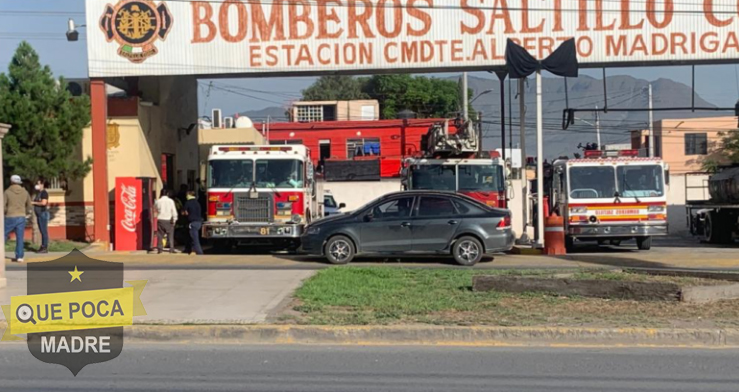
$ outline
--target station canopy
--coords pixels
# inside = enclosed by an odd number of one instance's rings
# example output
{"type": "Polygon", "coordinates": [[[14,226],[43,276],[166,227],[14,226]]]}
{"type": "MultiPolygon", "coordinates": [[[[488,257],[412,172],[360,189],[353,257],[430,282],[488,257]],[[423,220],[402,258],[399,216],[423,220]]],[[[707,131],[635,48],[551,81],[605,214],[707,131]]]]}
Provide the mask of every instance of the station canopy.
{"type": "Polygon", "coordinates": [[[736,0],[264,0],[159,1],[139,0],[86,0],[89,77],[168,75],[230,76],[340,73],[429,72],[456,70],[491,70],[504,67],[506,39],[510,37],[538,59],[546,58],[563,41],[574,37],[580,66],[587,67],[736,62],[739,58],[739,5],[736,0]]]}

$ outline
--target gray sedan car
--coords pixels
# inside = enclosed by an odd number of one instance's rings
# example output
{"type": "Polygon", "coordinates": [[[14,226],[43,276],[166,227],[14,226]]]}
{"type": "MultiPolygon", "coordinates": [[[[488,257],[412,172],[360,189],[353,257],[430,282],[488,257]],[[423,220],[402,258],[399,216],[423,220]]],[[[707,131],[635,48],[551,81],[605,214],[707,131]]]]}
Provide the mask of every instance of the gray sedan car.
{"type": "Polygon", "coordinates": [[[510,250],[513,246],[514,236],[511,227],[511,218],[509,210],[492,208],[469,197],[451,192],[427,191],[405,191],[388,194],[352,212],[333,216],[318,220],[308,226],[301,240],[303,253],[325,256],[332,264],[347,264],[357,255],[392,255],[451,254],[459,265],[471,266],[480,261],[484,254],[510,250]]]}

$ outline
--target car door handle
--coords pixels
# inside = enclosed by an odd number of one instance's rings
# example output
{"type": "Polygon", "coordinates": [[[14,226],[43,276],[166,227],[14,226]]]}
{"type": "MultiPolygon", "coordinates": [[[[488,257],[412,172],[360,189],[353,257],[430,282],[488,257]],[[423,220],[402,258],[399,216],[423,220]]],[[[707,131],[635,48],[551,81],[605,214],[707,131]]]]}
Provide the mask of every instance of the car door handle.
{"type": "Polygon", "coordinates": [[[459,223],[457,220],[449,220],[447,223],[450,225],[455,225],[459,223]]]}
{"type": "Polygon", "coordinates": [[[400,226],[403,227],[410,227],[411,225],[411,223],[409,222],[402,222],[400,226]]]}

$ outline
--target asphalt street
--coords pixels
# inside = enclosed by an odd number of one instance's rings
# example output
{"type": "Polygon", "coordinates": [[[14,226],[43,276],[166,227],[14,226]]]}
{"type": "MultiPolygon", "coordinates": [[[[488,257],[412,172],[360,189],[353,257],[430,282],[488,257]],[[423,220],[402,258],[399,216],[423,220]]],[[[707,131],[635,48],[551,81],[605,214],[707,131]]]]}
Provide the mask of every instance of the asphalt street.
{"type": "Polygon", "coordinates": [[[31,356],[24,344],[3,344],[0,348],[0,390],[7,391],[305,391],[424,391],[673,391],[736,391],[739,384],[738,350],[667,349],[495,348],[456,347],[300,346],[242,346],[174,344],[126,345],[118,358],[107,363],[88,365],[76,378],[64,367],[39,362],[31,356]]]}

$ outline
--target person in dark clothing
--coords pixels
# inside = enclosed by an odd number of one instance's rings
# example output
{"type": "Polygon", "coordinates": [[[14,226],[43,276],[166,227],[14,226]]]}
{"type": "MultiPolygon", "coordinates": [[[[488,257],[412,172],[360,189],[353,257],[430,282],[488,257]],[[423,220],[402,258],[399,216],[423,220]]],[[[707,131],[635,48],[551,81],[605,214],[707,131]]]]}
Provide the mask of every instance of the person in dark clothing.
{"type": "Polygon", "coordinates": [[[207,197],[205,189],[199,177],[195,181],[196,187],[195,192],[196,190],[196,196],[201,208],[202,216],[205,219],[205,214],[207,210],[207,206],[206,197],[207,197]]]}
{"type": "Polygon", "coordinates": [[[186,203],[188,190],[189,188],[187,184],[181,184],[180,187],[179,191],[177,194],[176,198],[177,198],[183,207],[185,203],[186,203]]]}
{"type": "Polygon", "coordinates": [[[197,255],[202,255],[203,253],[200,243],[200,239],[199,238],[202,225],[202,214],[201,207],[195,195],[195,191],[187,191],[187,201],[183,208],[183,215],[187,216],[190,236],[190,240],[186,247],[185,252],[190,253],[194,251],[197,255]]]}
{"type": "Polygon", "coordinates": [[[48,231],[48,227],[50,216],[48,209],[48,204],[49,196],[47,190],[49,183],[43,179],[39,179],[35,186],[36,194],[33,200],[34,212],[36,216],[37,222],[42,239],[41,247],[38,249],[37,253],[48,253],[48,246],[49,240],[48,231]]]}

